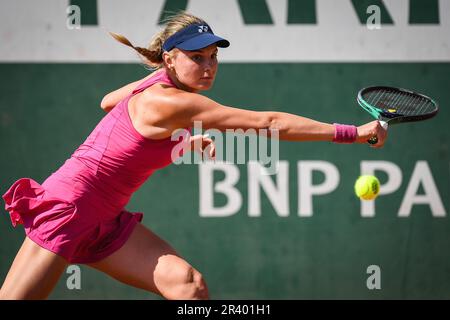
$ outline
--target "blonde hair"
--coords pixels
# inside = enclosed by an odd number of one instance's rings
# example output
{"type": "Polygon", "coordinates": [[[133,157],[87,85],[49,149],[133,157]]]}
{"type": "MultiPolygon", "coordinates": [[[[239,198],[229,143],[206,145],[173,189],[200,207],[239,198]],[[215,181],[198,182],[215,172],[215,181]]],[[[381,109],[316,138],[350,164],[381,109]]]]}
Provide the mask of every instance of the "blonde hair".
{"type": "Polygon", "coordinates": [[[110,32],[111,36],[121,43],[130,47],[137,51],[144,59],[144,63],[152,68],[157,69],[161,68],[163,65],[163,44],[172,35],[184,28],[194,24],[203,24],[207,22],[184,11],[178,13],[170,16],[164,19],[165,28],[153,37],[148,48],[136,47],[125,37],[122,35],[110,32]]]}

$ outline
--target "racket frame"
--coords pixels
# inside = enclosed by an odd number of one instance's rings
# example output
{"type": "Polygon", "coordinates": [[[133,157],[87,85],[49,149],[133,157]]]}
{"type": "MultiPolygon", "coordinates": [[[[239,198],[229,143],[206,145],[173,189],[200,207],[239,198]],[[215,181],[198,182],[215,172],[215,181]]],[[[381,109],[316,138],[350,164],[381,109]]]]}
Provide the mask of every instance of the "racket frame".
{"type": "MultiPolygon", "coordinates": [[[[385,86],[372,86],[363,88],[359,91],[357,97],[357,101],[359,105],[381,123],[380,124],[386,131],[388,128],[388,124],[394,124],[404,122],[410,122],[419,121],[431,118],[435,116],[439,110],[439,106],[437,102],[433,99],[423,94],[402,88],[385,86]],[[374,91],[377,90],[381,90],[402,92],[415,95],[423,98],[431,102],[435,107],[434,111],[425,114],[408,116],[404,115],[396,115],[392,113],[385,112],[385,111],[372,105],[366,101],[363,97],[365,93],[370,91],[374,91]]],[[[369,139],[368,143],[373,145],[378,142],[378,138],[376,136],[369,139]]],[[[393,109],[396,107],[392,105],[393,109]]]]}
{"type": "Polygon", "coordinates": [[[439,110],[439,106],[437,102],[433,99],[423,94],[406,89],[396,87],[382,86],[371,86],[363,88],[359,91],[357,97],[357,101],[359,105],[376,119],[380,120],[380,124],[382,122],[386,123],[386,129],[387,127],[387,123],[394,124],[404,122],[412,122],[419,121],[431,118],[435,116],[439,110]],[[435,107],[434,111],[426,114],[420,115],[414,115],[410,116],[402,115],[394,116],[396,115],[385,116],[387,113],[380,109],[370,104],[363,98],[363,94],[369,91],[373,91],[375,90],[391,90],[402,92],[419,96],[431,102],[435,107]]]}

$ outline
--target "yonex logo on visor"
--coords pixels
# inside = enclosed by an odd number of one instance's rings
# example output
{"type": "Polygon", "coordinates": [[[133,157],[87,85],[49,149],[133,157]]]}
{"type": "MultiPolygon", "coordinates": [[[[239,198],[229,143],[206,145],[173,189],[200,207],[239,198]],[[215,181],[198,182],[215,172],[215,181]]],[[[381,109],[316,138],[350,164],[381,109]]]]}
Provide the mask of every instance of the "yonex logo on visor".
{"type": "Polygon", "coordinates": [[[187,27],[177,32],[171,36],[164,42],[163,47],[163,51],[169,51],[174,48],[178,48],[189,51],[198,50],[206,47],[210,45],[215,44],[219,47],[228,47],[230,43],[226,40],[222,38],[215,35],[212,30],[210,26],[206,24],[195,24],[187,27]]]}

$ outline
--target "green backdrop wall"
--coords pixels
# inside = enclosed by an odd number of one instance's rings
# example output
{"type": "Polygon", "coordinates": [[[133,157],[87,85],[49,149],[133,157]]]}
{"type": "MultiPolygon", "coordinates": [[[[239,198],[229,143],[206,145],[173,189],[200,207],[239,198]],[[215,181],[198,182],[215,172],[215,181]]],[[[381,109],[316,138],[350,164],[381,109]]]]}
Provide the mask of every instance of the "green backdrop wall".
{"type": "MultiPolygon", "coordinates": [[[[239,212],[229,217],[206,218],[199,215],[199,167],[195,165],[170,166],[154,174],[133,197],[127,209],[146,213],[143,223],[169,242],[190,262],[203,273],[208,283],[212,299],[308,299],[363,298],[413,299],[450,298],[450,239],[448,213],[449,207],[449,132],[448,128],[450,92],[450,63],[226,63],[221,65],[215,86],[207,95],[224,104],[256,110],[274,110],[294,113],[322,121],[361,124],[372,119],[355,104],[356,93],[362,87],[374,84],[392,85],[423,91],[441,103],[441,110],[437,117],[429,121],[391,128],[386,146],[378,151],[363,145],[339,145],[322,142],[280,142],[280,159],[289,163],[289,216],[280,218],[265,194],[261,193],[262,212],[260,217],[250,217],[248,213],[248,181],[246,164],[237,166],[241,174],[236,188],[242,193],[243,204],[239,212]],[[360,172],[361,161],[387,160],[400,167],[403,179],[399,190],[376,199],[376,215],[370,218],[361,216],[360,202],[353,194],[353,184],[360,172]],[[334,192],[313,198],[314,212],[311,217],[298,217],[298,178],[297,161],[322,160],[335,164],[340,174],[339,186],[334,192]],[[398,217],[398,211],[417,161],[427,161],[445,210],[445,217],[434,217],[428,204],[414,204],[409,217],[398,217]],[[369,290],[366,285],[369,265],[379,265],[381,272],[381,290],[369,290]]],[[[0,67],[0,190],[2,195],[14,181],[22,177],[31,177],[40,183],[61,165],[82,142],[104,115],[99,105],[104,94],[126,83],[143,77],[147,71],[137,64],[112,64],[2,63],[0,67]]],[[[94,270],[81,266],[81,290],[68,290],[66,283],[70,274],[63,275],[51,297],[55,299],[130,299],[135,298],[156,299],[160,297],[121,284],[94,270]]],[[[4,279],[11,263],[24,238],[23,227],[13,228],[3,208],[0,220],[0,282],[4,279]]],[[[324,177],[319,173],[314,175],[314,184],[320,184],[324,177]]],[[[217,194],[218,207],[226,201],[222,195],[217,194]]],[[[379,171],[380,182],[386,182],[387,175],[379,171]]],[[[216,182],[224,177],[220,173],[214,176],[216,182]]],[[[418,194],[425,193],[422,185],[418,194]]]]}

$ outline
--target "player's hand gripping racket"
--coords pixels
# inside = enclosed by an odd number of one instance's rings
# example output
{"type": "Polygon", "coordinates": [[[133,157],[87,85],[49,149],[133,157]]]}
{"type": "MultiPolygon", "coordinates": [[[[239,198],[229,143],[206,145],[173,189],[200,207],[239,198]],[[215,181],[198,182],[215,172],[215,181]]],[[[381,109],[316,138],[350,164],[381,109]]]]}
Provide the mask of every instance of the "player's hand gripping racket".
{"type": "MultiPolygon", "coordinates": [[[[360,106],[372,115],[376,119],[378,119],[383,128],[387,130],[388,125],[404,122],[410,122],[428,119],[436,115],[438,111],[438,105],[436,101],[422,94],[399,88],[383,86],[374,86],[361,89],[358,93],[357,100],[360,106]]],[[[379,139],[375,136],[368,140],[369,144],[376,144],[379,139]]]]}

